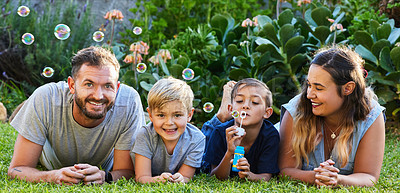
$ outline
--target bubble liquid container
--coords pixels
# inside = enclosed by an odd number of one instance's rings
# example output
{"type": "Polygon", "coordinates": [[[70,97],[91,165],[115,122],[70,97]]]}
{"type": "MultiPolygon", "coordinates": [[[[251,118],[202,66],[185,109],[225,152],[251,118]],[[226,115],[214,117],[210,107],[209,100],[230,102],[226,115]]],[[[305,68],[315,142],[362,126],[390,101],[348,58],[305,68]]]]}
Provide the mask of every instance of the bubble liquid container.
{"type": "Polygon", "coordinates": [[[244,147],[240,146],[237,146],[234,153],[234,158],[232,167],[232,171],[237,172],[242,171],[238,169],[237,168],[237,164],[239,159],[243,157],[244,157],[245,151],[244,152],[244,147]]]}

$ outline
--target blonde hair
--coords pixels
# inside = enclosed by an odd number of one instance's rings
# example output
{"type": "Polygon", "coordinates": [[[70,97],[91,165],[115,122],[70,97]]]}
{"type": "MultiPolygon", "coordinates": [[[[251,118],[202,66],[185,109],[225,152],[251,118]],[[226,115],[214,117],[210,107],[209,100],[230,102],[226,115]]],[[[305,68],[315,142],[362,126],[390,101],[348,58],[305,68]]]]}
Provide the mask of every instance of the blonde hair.
{"type": "MultiPolygon", "coordinates": [[[[343,46],[334,46],[319,50],[310,64],[320,66],[331,75],[333,81],[337,86],[337,92],[344,100],[342,107],[343,112],[340,127],[342,128],[331,154],[338,158],[338,163],[343,167],[347,164],[352,145],[352,135],[355,128],[356,121],[360,120],[364,120],[370,111],[369,102],[374,94],[372,90],[366,87],[363,68],[364,62],[360,56],[350,49],[343,46]],[[352,80],[355,84],[354,91],[349,95],[343,95],[341,90],[342,86],[352,80]]],[[[297,166],[299,166],[304,158],[309,164],[308,154],[313,151],[322,138],[321,128],[324,122],[323,117],[315,116],[312,112],[312,107],[311,102],[307,97],[307,86],[305,82],[302,91],[294,121],[294,127],[292,139],[292,146],[296,160],[297,166]]]]}
{"type": "Polygon", "coordinates": [[[189,85],[185,82],[181,80],[171,77],[167,77],[169,78],[164,78],[156,82],[148,93],[148,97],[147,101],[150,109],[155,110],[153,109],[158,109],[162,108],[167,103],[172,101],[179,100],[187,110],[187,112],[190,112],[192,108],[192,104],[194,95],[189,85]]]}

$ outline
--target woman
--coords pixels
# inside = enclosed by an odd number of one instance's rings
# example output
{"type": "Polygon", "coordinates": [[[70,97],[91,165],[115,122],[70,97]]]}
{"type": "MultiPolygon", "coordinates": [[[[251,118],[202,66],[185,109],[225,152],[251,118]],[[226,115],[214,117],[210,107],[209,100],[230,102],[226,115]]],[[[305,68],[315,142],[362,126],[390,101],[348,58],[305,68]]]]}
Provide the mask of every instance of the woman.
{"type": "Polygon", "coordinates": [[[321,50],[315,57],[310,66],[307,79],[301,94],[293,98],[289,103],[282,106],[282,116],[280,130],[281,137],[279,159],[280,174],[312,184],[323,186],[350,185],[363,186],[373,186],[378,180],[382,164],[385,144],[384,108],[377,103],[373,91],[366,87],[363,66],[363,61],[358,54],[351,50],[343,47],[333,47],[328,49],[321,50]]]}

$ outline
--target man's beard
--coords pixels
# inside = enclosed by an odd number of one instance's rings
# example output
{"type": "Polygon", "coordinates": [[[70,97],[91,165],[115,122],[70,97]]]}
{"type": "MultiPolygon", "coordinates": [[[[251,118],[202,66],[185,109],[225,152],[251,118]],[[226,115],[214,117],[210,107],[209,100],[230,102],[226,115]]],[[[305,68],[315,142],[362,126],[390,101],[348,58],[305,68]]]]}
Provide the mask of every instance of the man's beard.
{"type": "Polygon", "coordinates": [[[108,105],[109,101],[108,99],[97,100],[86,98],[84,100],[76,95],[75,96],[75,103],[76,103],[78,107],[87,118],[94,119],[99,119],[103,118],[112,107],[113,107],[114,103],[115,102],[112,102],[109,104],[108,105]],[[106,108],[104,108],[103,112],[94,112],[96,113],[90,112],[88,111],[85,105],[85,103],[89,103],[89,101],[91,101],[97,103],[103,103],[107,105],[106,108]]]}

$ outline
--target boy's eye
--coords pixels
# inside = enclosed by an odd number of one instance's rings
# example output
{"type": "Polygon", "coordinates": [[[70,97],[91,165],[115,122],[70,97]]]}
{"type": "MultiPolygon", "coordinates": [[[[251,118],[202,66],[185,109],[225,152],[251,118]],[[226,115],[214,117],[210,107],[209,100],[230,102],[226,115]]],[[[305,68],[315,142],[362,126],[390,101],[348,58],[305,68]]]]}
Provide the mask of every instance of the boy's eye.
{"type": "Polygon", "coordinates": [[[236,100],[236,103],[240,103],[244,101],[242,100],[236,100]]]}
{"type": "Polygon", "coordinates": [[[258,104],[260,103],[258,102],[253,101],[252,103],[257,105],[258,104]]]}
{"type": "Polygon", "coordinates": [[[175,114],[175,117],[180,117],[184,115],[181,114],[175,114]]]}

